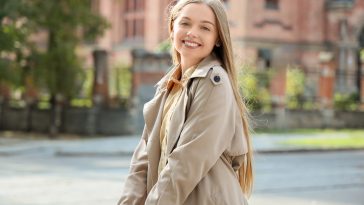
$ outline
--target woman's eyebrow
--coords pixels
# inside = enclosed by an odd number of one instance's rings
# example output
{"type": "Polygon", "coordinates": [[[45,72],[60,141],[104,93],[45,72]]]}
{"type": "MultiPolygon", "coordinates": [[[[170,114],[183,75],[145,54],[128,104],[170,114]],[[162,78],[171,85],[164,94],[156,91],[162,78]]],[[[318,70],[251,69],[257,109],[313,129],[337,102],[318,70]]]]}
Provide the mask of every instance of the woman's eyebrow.
{"type": "MultiPolygon", "coordinates": [[[[213,25],[211,26],[215,26],[215,24],[210,21],[206,20],[202,20],[201,23],[207,23],[213,25]]],[[[191,20],[189,17],[183,16],[181,19],[191,20]]]]}
{"type": "Polygon", "coordinates": [[[182,17],[181,19],[192,20],[188,17],[182,17]]]}
{"type": "Polygon", "coordinates": [[[213,27],[215,24],[209,21],[205,20],[201,21],[203,23],[207,23],[212,25],[213,27]]]}

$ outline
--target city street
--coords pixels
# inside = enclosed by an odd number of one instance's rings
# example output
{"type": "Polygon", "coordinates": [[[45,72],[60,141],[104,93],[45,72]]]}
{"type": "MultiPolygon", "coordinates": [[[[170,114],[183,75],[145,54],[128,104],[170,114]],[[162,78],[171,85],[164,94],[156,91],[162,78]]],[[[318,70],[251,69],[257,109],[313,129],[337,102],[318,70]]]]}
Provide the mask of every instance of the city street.
{"type": "MultiPolygon", "coordinates": [[[[0,205],[73,205],[77,204],[98,205],[111,205],[117,202],[128,170],[130,155],[95,155],[91,156],[79,155],[68,155],[47,150],[34,151],[0,155],[0,205]]],[[[254,193],[249,201],[251,205],[338,205],[364,205],[364,151],[342,151],[340,152],[314,152],[267,154],[257,154],[255,158],[256,184],[254,193]]]]}
{"type": "Polygon", "coordinates": [[[252,205],[349,205],[364,205],[364,151],[349,151],[345,152],[290,153],[286,154],[262,155],[256,156],[256,189],[250,201],[252,205]]]}

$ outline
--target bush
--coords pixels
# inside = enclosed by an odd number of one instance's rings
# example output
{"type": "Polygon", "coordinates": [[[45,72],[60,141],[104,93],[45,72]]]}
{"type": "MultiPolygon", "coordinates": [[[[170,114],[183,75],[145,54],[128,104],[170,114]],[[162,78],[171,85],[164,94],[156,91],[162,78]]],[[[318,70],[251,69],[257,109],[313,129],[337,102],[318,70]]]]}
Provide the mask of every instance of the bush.
{"type": "Polygon", "coordinates": [[[286,96],[287,108],[294,109],[303,108],[304,106],[303,97],[305,86],[305,75],[301,68],[291,67],[287,69],[286,88],[286,96]]]}
{"type": "Polygon", "coordinates": [[[269,90],[269,83],[273,72],[255,72],[256,69],[251,66],[245,65],[239,74],[238,79],[239,86],[241,89],[242,95],[244,98],[248,108],[251,110],[258,110],[269,111],[271,108],[271,96],[269,90]]]}
{"type": "Polygon", "coordinates": [[[343,110],[357,110],[358,108],[358,104],[360,96],[356,93],[347,94],[343,93],[336,93],[334,96],[334,109],[343,110]]]}
{"type": "Polygon", "coordinates": [[[131,68],[127,65],[123,63],[121,63],[114,66],[109,76],[109,82],[110,94],[112,98],[112,106],[117,106],[117,107],[121,106],[124,107],[128,106],[129,100],[131,95],[132,77],[131,68]]]}
{"type": "Polygon", "coordinates": [[[171,49],[171,41],[168,39],[165,40],[158,45],[156,49],[157,52],[169,52],[171,49]]]}

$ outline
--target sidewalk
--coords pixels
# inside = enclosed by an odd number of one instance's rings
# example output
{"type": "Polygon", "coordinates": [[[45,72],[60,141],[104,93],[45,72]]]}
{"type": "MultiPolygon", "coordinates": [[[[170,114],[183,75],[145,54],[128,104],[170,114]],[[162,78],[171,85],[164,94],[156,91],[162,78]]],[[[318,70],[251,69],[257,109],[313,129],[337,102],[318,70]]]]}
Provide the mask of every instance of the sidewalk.
{"type": "MultiPolygon", "coordinates": [[[[140,136],[135,135],[131,136],[119,136],[99,138],[73,139],[52,140],[46,139],[26,139],[25,137],[17,138],[8,138],[0,136],[0,156],[26,154],[42,154],[60,156],[110,156],[114,155],[117,156],[124,155],[128,156],[132,154],[140,139],[140,136]]],[[[253,134],[253,147],[256,153],[270,153],[293,152],[318,151],[328,151],[349,150],[347,149],[326,149],[311,147],[295,146],[281,143],[288,139],[299,138],[305,138],[310,136],[299,134],[253,134]]],[[[327,137],[327,135],[322,135],[322,137],[327,137]]]]}

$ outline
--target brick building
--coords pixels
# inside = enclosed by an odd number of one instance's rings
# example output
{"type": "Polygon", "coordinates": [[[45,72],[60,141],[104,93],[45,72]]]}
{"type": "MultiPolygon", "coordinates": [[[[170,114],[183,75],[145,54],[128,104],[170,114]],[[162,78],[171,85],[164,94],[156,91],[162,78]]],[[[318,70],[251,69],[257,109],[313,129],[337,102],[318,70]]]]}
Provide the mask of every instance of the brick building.
{"type": "MultiPolygon", "coordinates": [[[[363,73],[360,68],[363,67],[358,55],[364,47],[364,0],[224,0],[228,14],[237,58],[239,62],[247,62],[255,64],[258,70],[265,70],[280,67],[288,63],[298,65],[308,74],[308,85],[312,85],[313,92],[317,93],[320,78],[323,56],[333,56],[330,63],[336,73],[335,90],[341,92],[364,92],[360,85],[361,77],[363,73]]],[[[147,50],[153,50],[164,40],[168,37],[167,26],[167,7],[174,0],[110,0],[106,1],[100,0],[93,0],[93,8],[110,20],[112,28],[101,38],[97,42],[97,46],[107,50],[111,55],[111,61],[116,61],[122,59],[130,62],[130,49],[135,48],[143,48],[147,50]]]]}
{"type": "Polygon", "coordinates": [[[158,44],[168,37],[167,26],[167,8],[171,1],[172,0],[106,0],[92,0],[92,9],[104,16],[110,22],[111,26],[109,30],[105,33],[103,37],[98,39],[95,43],[89,44],[84,48],[86,52],[94,48],[105,49],[111,54],[111,62],[122,60],[127,62],[131,61],[130,51],[135,48],[140,48],[150,50],[154,50],[158,44]]]}

